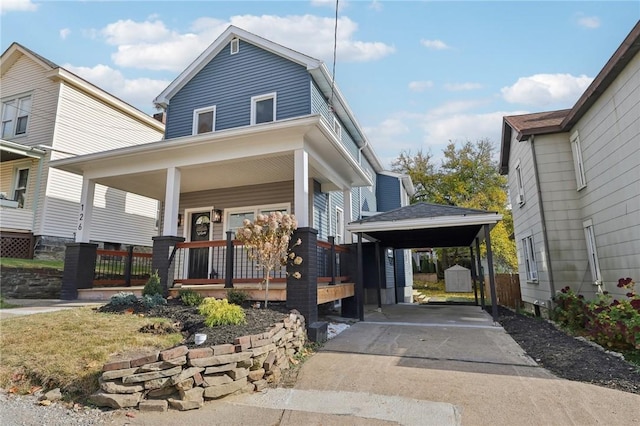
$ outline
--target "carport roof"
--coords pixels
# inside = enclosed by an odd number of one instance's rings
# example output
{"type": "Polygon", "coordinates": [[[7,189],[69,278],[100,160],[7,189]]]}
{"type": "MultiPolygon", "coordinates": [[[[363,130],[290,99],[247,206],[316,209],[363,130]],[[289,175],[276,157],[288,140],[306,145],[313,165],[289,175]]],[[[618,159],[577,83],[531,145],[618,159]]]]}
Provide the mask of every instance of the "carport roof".
{"type": "Polygon", "coordinates": [[[363,233],[367,238],[378,241],[385,246],[397,248],[442,247],[454,247],[471,246],[477,236],[481,241],[484,237],[483,227],[488,224],[491,228],[501,220],[503,216],[496,212],[420,202],[393,210],[373,215],[351,223],[347,225],[347,230],[354,233],[363,233]]]}

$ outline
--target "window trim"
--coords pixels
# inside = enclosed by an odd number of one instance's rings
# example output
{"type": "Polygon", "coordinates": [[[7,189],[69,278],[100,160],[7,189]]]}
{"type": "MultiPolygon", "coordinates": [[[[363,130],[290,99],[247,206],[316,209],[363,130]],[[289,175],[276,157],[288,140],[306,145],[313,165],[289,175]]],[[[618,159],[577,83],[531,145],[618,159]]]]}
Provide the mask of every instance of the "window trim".
{"type": "Polygon", "coordinates": [[[594,285],[602,285],[602,278],[597,251],[597,247],[593,223],[592,219],[589,219],[583,222],[583,227],[585,234],[585,240],[587,248],[587,253],[588,261],[594,283],[594,285]]]}
{"type": "Polygon", "coordinates": [[[339,141],[342,141],[342,126],[340,122],[336,116],[333,116],[333,130],[336,136],[339,141]]]}
{"type": "Polygon", "coordinates": [[[23,137],[27,135],[33,104],[32,93],[26,94],[25,93],[2,99],[0,111],[0,137],[5,138],[10,138],[23,137]],[[5,120],[4,116],[5,112],[6,104],[13,101],[16,101],[15,109],[15,113],[10,120],[5,120]],[[16,134],[18,127],[18,119],[26,117],[27,122],[24,131],[16,134]],[[29,110],[23,115],[18,115],[22,111],[21,107],[22,103],[25,99],[29,99],[29,110]],[[4,134],[4,129],[6,121],[13,123],[12,130],[10,134],[4,134]]]}
{"type": "Polygon", "coordinates": [[[195,109],[194,108],[193,114],[192,131],[192,135],[197,135],[215,132],[216,130],[216,119],[217,111],[216,105],[195,109]],[[212,127],[212,131],[206,132],[198,133],[198,121],[199,115],[203,113],[207,113],[208,112],[213,112],[212,127]]]}
{"type": "Polygon", "coordinates": [[[233,55],[237,54],[239,51],[239,40],[236,36],[236,38],[233,38],[230,42],[230,54],[233,55]]]}
{"type": "Polygon", "coordinates": [[[29,186],[29,177],[31,169],[30,165],[23,164],[21,165],[16,165],[14,169],[13,177],[12,190],[12,199],[18,203],[16,208],[24,208],[27,201],[28,190],[29,186]],[[24,170],[28,171],[27,172],[26,182],[23,188],[18,186],[19,184],[20,172],[24,170]],[[20,201],[17,196],[17,191],[23,190],[23,202],[20,206],[20,201]]]}
{"type": "Polygon", "coordinates": [[[571,135],[570,140],[573,160],[577,186],[577,191],[579,191],[586,187],[587,185],[583,159],[582,154],[582,149],[578,131],[577,130],[571,135]]]}
{"type": "Polygon", "coordinates": [[[251,212],[254,214],[254,218],[259,214],[265,211],[281,210],[285,210],[288,215],[291,211],[291,203],[277,203],[273,204],[255,205],[229,208],[224,209],[223,218],[224,216],[224,227],[225,231],[231,231],[235,232],[236,229],[229,229],[230,219],[230,215],[238,213],[246,213],[251,212]]]}
{"type": "Polygon", "coordinates": [[[276,121],[277,96],[277,92],[273,92],[254,96],[251,97],[251,114],[250,123],[251,125],[271,123],[276,121]],[[257,123],[256,116],[257,110],[256,106],[258,102],[263,101],[269,99],[273,99],[272,121],[257,123]]]}
{"type": "Polygon", "coordinates": [[[516,182],[516,186],[518,190],[517,193],[517,197],[516,201],[521,208],[526,202],[524,187],[524,183],[522,177],[522,171],[521,167],[520,160],[518,160],[515,165],[516,182]]]}
{"type": "Polygon", "coordinates": [[[336,206],[335,210],[336,214],[335,219],[336,217],[336,223],[335,236],[334,234],[336,244],[342,244],[344,241],[344,227],[345,223],[344,218],[344,210],[340,207],[336,206]]]}
{"type": "Polygon", "coordinates": [[[524,262],[526,281],[528,282],[537,283],[539,278],[535,250],[535,242],[532,234],[530,232],[521,239],[523,254],[523,264],[524,262]]]}

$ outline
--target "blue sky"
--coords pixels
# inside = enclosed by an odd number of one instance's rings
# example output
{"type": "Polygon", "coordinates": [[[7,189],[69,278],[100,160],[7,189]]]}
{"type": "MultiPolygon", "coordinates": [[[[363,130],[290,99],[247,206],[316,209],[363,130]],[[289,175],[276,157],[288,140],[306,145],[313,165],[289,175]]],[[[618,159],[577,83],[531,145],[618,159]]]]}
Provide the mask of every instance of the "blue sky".
{"type": "MultiPolygon", "coordinates": [[[[438,159],[449,140],[459,142],[490,138],[498,147],[502,116],[571,107],[640,18],[640,1],[470,1],[402,1],[340,0],[336,73],[336,81],[383,163],[388,166],[403,150],[431,152],[438,159]]],[[[332,69],[335,0],[283,1],[64,1],[2,0],[0,46],[3,52],[14,40],[150,114],[155,111],[151,101],[230,24],[232,24],[324,61],[332,69]]]]}

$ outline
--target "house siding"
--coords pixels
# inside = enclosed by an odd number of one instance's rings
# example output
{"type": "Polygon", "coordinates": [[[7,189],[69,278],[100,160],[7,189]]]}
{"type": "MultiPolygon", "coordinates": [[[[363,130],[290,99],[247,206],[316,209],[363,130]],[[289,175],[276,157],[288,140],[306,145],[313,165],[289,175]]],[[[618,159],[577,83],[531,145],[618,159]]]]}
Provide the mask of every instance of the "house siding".
{"type": "MultiPolygon", "coordinates": [[[[293,181],[286,181],[266,184],[226,188],[184,193],[181,194],[179,211],[183,214],[185,209],[190,209],[208,207],[224,210],[224,209],[250,206],[289,203],[292,210],[294,205],[294,185],[293,181]]],[[[219,240],[226,239],[224,223],[218,224],[213,223],[213,240],[219,240]]],[[[184,225],[178,228],[178,235],[185,235],[184,225]]],[[[187,218],[183,218],[183,224],[187,224],[187,218]]]]}
{"type": "Polygon", "coordinates": [[[401,183],[399,179],[393,176],[381,175],[380,174],[376,176],[377,185],[376,189],[377,207],[378,205],[377,211],[383,212],[391,210],[402,206],[401,201],[401,183]]]}
{"type": "Polygon", "coordinates": [[[313,227],[318,230],[318,239],[321,240],[327,241],[330,231],[330,223],[329,202],[329,194],[321,192],[321,185],[317,182],[314,181],[313,186],[313,227]]]}
{"type": "MultiPolygon", "coordinates": [[[[60,83],[57,120],[52,145],[54,149],[79,154],[84,154],[155,141],[161,139],[161,133],[101,102],[89,95],[65,83],[60,83]]],[[[151,246],[153,236],[157,235],[156,223],[157,201],[100,185],[96,185],[92,226],[90,237],[92,241],[116,242],[126,244],[151,246]]],[[[41,231],[43,235],[69,238],[74,238],[82,186],[82,176],[55,169],[49,169],[43,213],[45,218],[41,231]]],[[[53,158],[63,158],[68,155],[53,151],[53,158]]]]}
{"type": "MultiPolygon", "coordinates": [[[[640,143],[640,53],[636,55],[594,104],[576,124],[570,132],[578,131],[581,145],[587,186],[576,194],[581,211],[578,221],[582,232],[582,221],[592,219],[600,268],[605,289],[615,296],[624,294],[625,290],[615,287],[619,278],[640,276],[640,143]]],[[[584,269],[576,271],[584,277],[583,281],[593,288],[589,264],[585,263],[584,269]]]]}
{"type": "MultiPolygon", "coordinates": [[[[31,113],[28,122],[26,135],[7,139],[26,146],[52,145],[54,125],[56,121],[57,103],[59,90],[58,85],[45,76],[46,70],[28,57],[23,55],[2,75],[2,100],[9,99],[22,94],[31,94],[32,98],[31,113]]],[[[42,207],[44,202],[47,174],[42,174],[39,190],[36,194],[37,166],[31,168],[29,178],[29,187],[26,203],[27,208],[36,207],[35,218],[35,227],[30,222],[29,227],[36,234],[41,234],[42,214],[42,207]]],[[[2,191],[12,191],[13,179],[12,173],[14,169],[12,164],[1,163],[0,168],[2,175],[2,191]],[[11,177],[9,181],[4,181],[7,174],[11,177]],[[7,190],[5,185],[10,186],[7,190]]],[[[46,167],[47,160],[50,155],[45,156],[43,167],[46,167]]],[[[5,226],[5,220],[1,226],[5,226]]]]}
{"type": "Polygon", "coordinates": [[[215,131],[250,125],[251,97],[276,92],[277,96],[276,107],[276,119],[279,120],[311,114],[311,97],[309,89],[310,76],[303,66],[281,57],[244,41],[240,39],[240,48],[238,54],[230,55],[229,44],[224,48],[195,76],[171,98],[167,112],[166,139],[192,135],[193,110],[216,105],[216,116],[215,131]]]}

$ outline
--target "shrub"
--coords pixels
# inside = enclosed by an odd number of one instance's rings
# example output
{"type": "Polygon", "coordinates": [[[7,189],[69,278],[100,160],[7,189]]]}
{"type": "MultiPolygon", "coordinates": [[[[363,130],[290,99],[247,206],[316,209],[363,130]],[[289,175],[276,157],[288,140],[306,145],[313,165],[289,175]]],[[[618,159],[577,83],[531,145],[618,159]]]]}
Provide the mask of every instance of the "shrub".
{"type": "Polygon", "coordinates": [[[179,296],[182,303],[188,306],[198,306],[204,301],[204,297],[197,292],[193,290],[182,290],[179,292],[179,296]]]}
{"type": "Polygon", "coordinates": [[[229,303],[237,305],[241,305],[247,300],[248,296],[246,293],[240,290],[233,289],[229,289],[228,291],[227,289],[227,299],[229,303]]]}
{"type": "Polygon", "coordinates": [[[132,293],[128,292],[120,292],[110,297],[110,304],[114,306],[133,306],[138,302],[138,298],[132,293]]]}
{"type": "Polygon", "coordinates": [[[640,349],[640,297],[634,290],[635,284],[631,278],[620,278],[617,287],[627,289],[626,299],[620,300],[614,299],[606,292],[600,295],[593,301],[585,302],[582,295],[577,295],[570,289],[566,287],[553,298],[557,305],[552,312],[552,318],[567,328],[586,334],[597,343],[603,346],[624,351],[629,350],[640,349]]]}
{"type": "Polygon", "coordinates": [[[140,301],[145,308],[150,309],[160,305],[166,305],[167,301],[162,295],[158,294],[154,294],[152,295],[144,295],[140,300],[140,301]]]}
{"type": "Polygon", "coordinates": [[[142,291],[143,296],[147,295],[152,296],[156,294],[163,295],[163,290],[157,270],[149,277],[147,282],[144,287],[143,292],[142,291]]]}
{"type": "Polygon", "coordinates": [[[205,317],[205,325],[212,327],[218,325],[234,325],[247,323],[246,322],[244,310],[240,306],[231,304],[225,299],[205,298],[199,307],[199,313],[205,317]]]}

